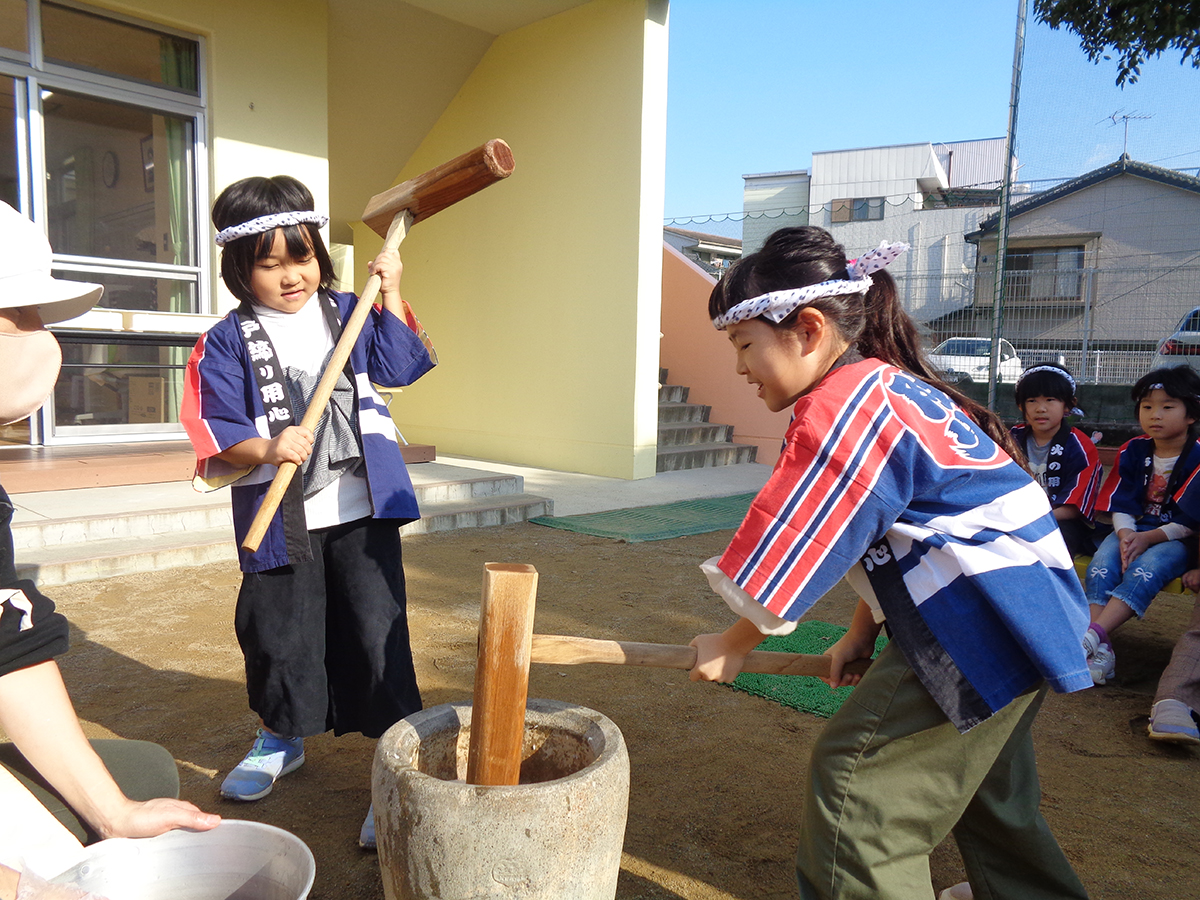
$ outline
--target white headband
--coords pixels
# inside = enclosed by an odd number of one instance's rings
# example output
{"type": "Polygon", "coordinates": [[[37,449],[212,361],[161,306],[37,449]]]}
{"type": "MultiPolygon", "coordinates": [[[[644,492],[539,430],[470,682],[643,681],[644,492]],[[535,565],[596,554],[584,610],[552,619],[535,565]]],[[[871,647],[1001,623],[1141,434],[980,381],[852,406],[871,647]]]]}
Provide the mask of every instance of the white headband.
{"type": "Polygon", "coordinates": [[[848,279],[836,279],[793,289],[766,293],[736,304],[725,313],[713,319],[714,326],[719,330],[723,330],[730,325],[761,316],[777,324],[797,309],[820,297],[865,293],[873,283],[870,274],[881,269],[911,247],[905,242],[892,243],[882,242],[878,248],[847,264],[848,279]]]}
{"type": "MultiPolygon", "coordinates": [[[[1016,384],[1017,388],[1026,377],[1033,373],[1042,371],[1049,372],[1063,377],[1068,383],[1073,395],[1077,392],[1077,386],[1075,380],[1069,373],[1057,366],[1049,365],[1032,366],[1023,372],[1019,377],[1016,384]]],[[[1083,416],[1087,414],[1078,407],[1073,407],[1066,411],[1066,415],[1083,416]]]]}
{"type": "Polygon", "coordinates": [[[219,246],[223,246],[231,241],[239,238],[270,231],[275,228],[300,224],[314,224],[322,228],[329,222],[328,217],[311,210],[299,210],[266,215],[252,219],[246,222],[223,229],[215,236],[215,243],[219,246]]]}

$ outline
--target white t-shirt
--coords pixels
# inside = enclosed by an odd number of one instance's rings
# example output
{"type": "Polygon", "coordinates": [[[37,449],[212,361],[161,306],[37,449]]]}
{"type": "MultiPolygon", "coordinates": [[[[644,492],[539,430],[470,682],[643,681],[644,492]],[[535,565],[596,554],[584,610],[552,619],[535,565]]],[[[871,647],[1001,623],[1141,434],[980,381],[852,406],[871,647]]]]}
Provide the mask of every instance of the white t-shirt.
{"type": "MultiPolygon", "coordinates": [[[[311,376],[320,376],[325,358],[336,344],[321,308],[318,296],[314,293],[302,308],[292,314],[255,304],[253,308],[272,343],[282,366],[304,372],[311,376]]],[[[373,512],[367,481],[361,473],[346,473],[303,502],[308,530],[324,528],[370,516],[373,512]]]]}

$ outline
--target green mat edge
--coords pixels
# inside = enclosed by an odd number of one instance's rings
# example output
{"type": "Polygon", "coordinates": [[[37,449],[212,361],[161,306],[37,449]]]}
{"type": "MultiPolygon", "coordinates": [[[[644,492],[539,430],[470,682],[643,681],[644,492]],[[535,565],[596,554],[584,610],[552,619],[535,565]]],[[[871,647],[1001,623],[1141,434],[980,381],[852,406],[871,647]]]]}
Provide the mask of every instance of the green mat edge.
{"type": "Polygon", "coordinates": [[[530,523],[588,535],[632,543],[654,541],[735,528],[740,524],[745,515],[744,511],[737,515],[736,520],[731,519],[699,527],[692,526],[681,532],[678,527],[655,531],[631,532],[627,529],[621,530],[589,524],[599,518],[621,514],[659,509],[663,510],[710,501],[728,503],[732,501],[744,502],[747,509],[757,492],[713,497],[707,497],[642,507],[633,507],[567,516],[539,516],[528,519],[530,523]]]}

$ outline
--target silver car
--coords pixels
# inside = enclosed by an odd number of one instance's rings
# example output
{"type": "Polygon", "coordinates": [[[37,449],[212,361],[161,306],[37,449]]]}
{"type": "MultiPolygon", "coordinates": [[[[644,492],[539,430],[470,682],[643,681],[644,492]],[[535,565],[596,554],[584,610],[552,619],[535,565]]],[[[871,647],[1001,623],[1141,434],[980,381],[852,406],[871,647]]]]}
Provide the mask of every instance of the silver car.
{"type": "Polygon", "coordinates": [[[1200,372],[1200,306],[1184,315],[1174,332],[1160,345],[1152,360],[1151,369],[1186,364],[1200,372]]]}
{"type": "MultiPolygon", "coordinates": [[[[991,342],[989,338],[966,337],[951,337],[936,347],[928,357],[929,362],[942,373],[948,383],[979,382],[984,383],[988,381],[991,350],[991,342]]],[[[1021,361],[1012,345],[1007,340],[1001,339],[998,372],[1000,383],[1015,383],[1023,368],[1021,361]]]]}

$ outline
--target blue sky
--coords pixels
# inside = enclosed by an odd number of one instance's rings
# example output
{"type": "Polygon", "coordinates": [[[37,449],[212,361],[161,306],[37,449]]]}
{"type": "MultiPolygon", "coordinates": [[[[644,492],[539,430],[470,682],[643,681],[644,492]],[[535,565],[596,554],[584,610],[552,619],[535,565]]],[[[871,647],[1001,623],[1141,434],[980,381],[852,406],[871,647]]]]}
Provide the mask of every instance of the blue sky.
{"type": "MultiPolygon", "coordinates": [[[[672,0],[670,26],[665,217],[700,217],[741,212],[743,174],[809,168],[812,152],[924,141],[950,141],[1003,136],[1007,126],[1017,8],[1015,0],[906,0],[672,0]]],[[[1017,141],[1023,180],[1071,177],[1119,157],[1124,129],[1107,118],[1113,113],[1152,116],[1130,121],[1129,152],[1133,158],[1174,168],[1200,166],[1200,72],[1168,55],[1145,66],[1139,83],[1122,91],[1115,87],[1115,63],[1088,63],[1074,35],[1038,26],[1030,14],[1017,141]]]]}

